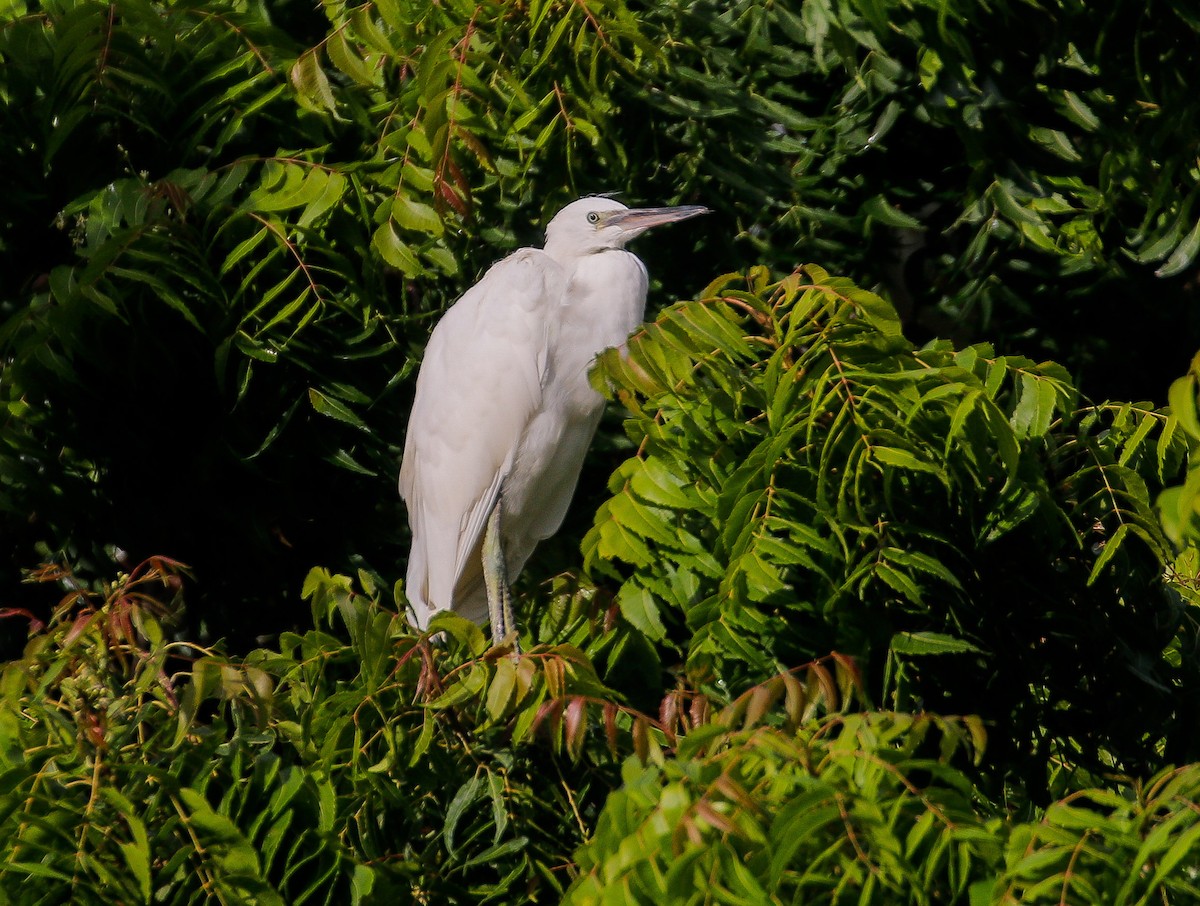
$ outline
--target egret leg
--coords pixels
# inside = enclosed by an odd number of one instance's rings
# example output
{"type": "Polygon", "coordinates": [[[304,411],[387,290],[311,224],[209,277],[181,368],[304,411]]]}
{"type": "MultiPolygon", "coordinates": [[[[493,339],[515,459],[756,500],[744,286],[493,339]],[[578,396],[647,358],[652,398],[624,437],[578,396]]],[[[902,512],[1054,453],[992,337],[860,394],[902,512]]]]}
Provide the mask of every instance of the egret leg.
{"type": "MultiPolygon", "coordinates": [[[[500,523],[502,502],[498,500],[492,511],[487,524],[482,551],[484,575],[493,643],[498,645],[516,629],[512,606],[512,600],[507,577],[507,568],[501,541],[500,523]]],[[[519,641],[514,646],[519,652],[519,641]]]]}

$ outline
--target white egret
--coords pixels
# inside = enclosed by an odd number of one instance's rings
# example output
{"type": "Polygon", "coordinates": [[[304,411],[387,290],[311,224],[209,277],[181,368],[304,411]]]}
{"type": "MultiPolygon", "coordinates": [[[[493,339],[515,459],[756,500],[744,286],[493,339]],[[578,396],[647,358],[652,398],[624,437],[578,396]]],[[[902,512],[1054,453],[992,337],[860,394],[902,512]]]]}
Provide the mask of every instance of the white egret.
{"type": "Polygon", "coordinates": [[[598,352],[622,344],[643,319],[648,279],[644,264],[623,246],[647,229],[707,212],[702,206],[631,209],[607,197],[585,197],[566,206],[548,223],[544,249],[524,248],[497,263],[445,313],[430,337],[418,377],[399,479],[400,493],[407,505],[412,538],[405,590],[414,609],[409,620],[422,631],[436,612],[449,608],[480,624],[489,619],[497,644],[515,629],[508,584],[519,573],[538,542],[552,535],[562,523],[603,407],[603,399],[589,384],[587,372],[598,352]]]}

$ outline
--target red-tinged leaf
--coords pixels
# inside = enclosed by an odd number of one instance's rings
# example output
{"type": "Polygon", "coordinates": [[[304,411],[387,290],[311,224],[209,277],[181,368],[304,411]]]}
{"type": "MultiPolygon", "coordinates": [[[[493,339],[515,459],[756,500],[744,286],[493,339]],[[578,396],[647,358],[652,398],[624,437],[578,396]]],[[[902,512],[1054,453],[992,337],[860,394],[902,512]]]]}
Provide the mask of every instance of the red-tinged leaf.
{"type": "Polygon", "coordinates": [[[810,666],[806,669],[804,682],[806,702],[801,722],[803,723],[813,719],[816,715],[820,705],[821,689],[819,679],[810,666]]]}
{"type": "Polygon", "coordinates": [[[743,695],[720,710],[716,717],[716,722],[726,727],[732,727],[745,713],[749,698],[748,695],[743,695]]]}
{"type": "Polygon", "coordinates": [[[555,646],[552,650],[554,653],[562,658],[567,666],[571,676],[575,676],[574,667],[582,667],[590,670],[590,661],[586,655],[576,646],[569,644],[561,644],[555,646]]]}
{"type": "Polygon", "coordinates": [[[457,133],[458,139],[469,148],[483,167],[490,172],[496,171],[492,156],[488,148],[469,130],[463,129],[457,133]]]}
{"type": "Polygon", "coordinates": [[[688,843],[694,846],[703,846],[703,835],[691,814],[684,816],[673,836],[673,844],[677,852],[683,851],[686,847],[680,839],[681,835],[686,835],[688,843]]]}
{"type": "Polygon", "coordinates": [[[712,788],[725,798],[737,804],[739,808],[746,812],[755,813],[760,811],[759,807],[744,787],[735,780],[729,774],[723,773],[712,783],[712,788]]]}
{"type": "Polygon", "coordinates": [[[85,631],[95,615],[93,611],[86,611],[75,618],[71,628],[66,635],[63,642],[63,648],[67,647],[74,643],[85,631]]]}
{"type": "Polygon", "coordinates": [[[769,683],[765,683],[755,688],[750,694],[745,714],[743,729],[749,729],[759,724],[772,703],[775,697],[769,683]]]}
{"type": "Polygon", "coordinates": [[[803,685],[793,673],[789,672],[783,675],[783,684],[785,692],[785,710],[789,724],[793,729],[801,723],[807,703],[807,698],[803,685]]]}
{"type": "Polygon", "coordinates": [[[618,729],[616,720],[618,709],[615,703],[611,702],[606,702],[603,707],[603,715],[606,740],[608,747],[610,753],[615,756],[618,752],[618,729]]]}
{"type": "Polygon", "coordinates": [[[603,628],[605,632],[611,632],[615,629],[620,610],[617,600],[614,597],[610,602],[604,613],[604,617],[603,628]]]}
{"type": "Polygon", "coordinates": [[[561,698],[565,693],[565,667],[560,657],[548,657],[545,661],[543,669],[548,694],[551,699],[561,698]]]}
{"type": "Polygon", "coordinates": [[[30,611],[24,608],[10,607],[0,608],[0,619],[16,616],[22,616],[29,620],[31,633],[36,633],[45,628],[44,622],[39,619],[30,611]]]}
{"type": "Polygon", "coordinates": [[[709,721],[711,717],[711,705],[707,696],[697,693],[692,698],[689,710],[690,724],[690,728],[695,728],[703,725],[709,721]]]}
{"type": "Polygon", "coordinates": [[[31,571],[25,580],[27,582],[56,582],[70,577],[71,573],[64,568],[56,564],[45,564],[40,567],[31,571]]]}
{"type": "Polygon", "coordinates": [[[644,763],[648,762],[649,752],[649,745],[648,722],[643,718],[635,716],[632,727],[632,737],[634,752],[638,759],[644,763]]]}
{"type": "Polygon", "coordinates": [[[669,740],[673,743],[675,736],[675,729],[679,714],[680,691],[676,690],[663,698],[660,704],[659,720],[669,740]]]}
{"type": "MultiPolygon", "coordinates": [[[[422,667],[418,689],[418,700],[431,704],[446,693],[446,683],[434,664],[432,653],[422,657],[422,667]],[[422,684],[424,688],[424,695],[421,694],[422,684]]],[[[422,646],[429,647],[429,639],[422,639],[422,646]]]]}
{"type": "Polygon", "coordinates": [[[468,216],[469,208],[465,200],[457,193],[455,189],[444,180],[440,180],[436,186],[437,197],[443,201],[457,212],[460,216],[464,217],[468,216]]]}
{"type": "Polygon", "coordinates": [[[834,652],[829,656],[834,660],[843,696],[848,695],[851,690],[861,694],[863,685],[861,673],[854,658],[838,652],[834,652]]]}
{"type": "Polygon", "coordinates": [[[712,827],[724,834],[730,835],[737,834],[737,828],[731,819],[715,810],[711,804],[703,799],[695,804],[695,813],[712,827]]]}
{"type": "Polygon", "coordinates": [[[127,601],[123,601],[111,611],[109,634],[114,642],[133,642],[136,638],[129,611],[131,604],[127,601]]]}
{"type": "Polygon", "coordinates": [[[184,563],[175,559],[161,555],[154,555],[135,568],[131,574],[131,578],[137,574],[142,568],[147,566],[151,569],[163,573],[173,573],[177,572],[188,573],[189,567],[184,563]]]}
{"type": "Polygon", "coordinates": [[[564,703],[562,698],[548,700],[540,706],[532,724],[532,730],[536,731],[545,721],[549,722],[549,733],[556,748],[559,743],[559,733],[562,722],[564,703]]]}
{"type": "Polygon", "coordinates": [[[827,710],[837,710],[839,699],[837,687],[832,676],[826,668],[819,664],[815,663],[808,667],[810,677],[815,677],[827,710]]]}
{"type": "Polygon", "coordinates": [[[565,739],[568,752],[573,759],[578,759],[581,754],[586,733],[586,699],[581,696],[575,696],[570,699],[565,711],[565,739]]]}
{"type": "Polygon", "coordinates": [[[456,188],[463,199],[469,201],[471,192],[471,185],[469,180],[461,169],[452,158],[448,157],[446,161],[447,165],[456,188]]]}
{"type": "Polygon", "coordinates": [[[99,749],[106,748],[104,724],[101,716],[89,713],[86,717],[86,721],[85,729],[87,737],[93,746],[99,749]]]}

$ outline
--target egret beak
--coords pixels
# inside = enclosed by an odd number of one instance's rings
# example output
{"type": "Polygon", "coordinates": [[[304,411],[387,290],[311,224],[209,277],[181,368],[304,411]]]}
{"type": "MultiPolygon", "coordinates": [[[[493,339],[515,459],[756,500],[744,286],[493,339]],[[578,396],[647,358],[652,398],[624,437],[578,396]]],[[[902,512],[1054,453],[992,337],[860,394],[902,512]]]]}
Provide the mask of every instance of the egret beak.
{"type": "Polygon", "coordinates": [[[688,219],[709,212],[709,208],[699,205],[688,205],[684,206],[647,208],[612,211],[605,214],[605,225],[615,225],[632,237],[656,226],[688,219]]]}

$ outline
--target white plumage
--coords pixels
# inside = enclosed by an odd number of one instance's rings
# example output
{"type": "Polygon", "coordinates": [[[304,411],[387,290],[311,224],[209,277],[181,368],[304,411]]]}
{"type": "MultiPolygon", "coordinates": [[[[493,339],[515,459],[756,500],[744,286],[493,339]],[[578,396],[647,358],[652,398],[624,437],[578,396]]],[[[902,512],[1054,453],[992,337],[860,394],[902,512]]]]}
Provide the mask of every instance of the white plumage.
{"type": "Polygon", "coordinates": [[[519,573],[538,542],[554,533],[564,520],[586,452],[603,409],[603,398],[589,386],[587,372],[598,352],[621,344],[643,319],[647,285],[646,267],[623,245],[649,227],[704,213],[702,206],[632,210],[612,199],[591,196],[571,203],[550,220],[544,249],[521,249],[496,264],[443,316],[430,337],[418,377],[399,480],[400,493],[407,505],[413,537],[406,582],[413,625],[423,630],[435,612],[449,608],[479,623],[491,618],[493,638],[498,642],[513,629],[506,581],[519,573]]]}

